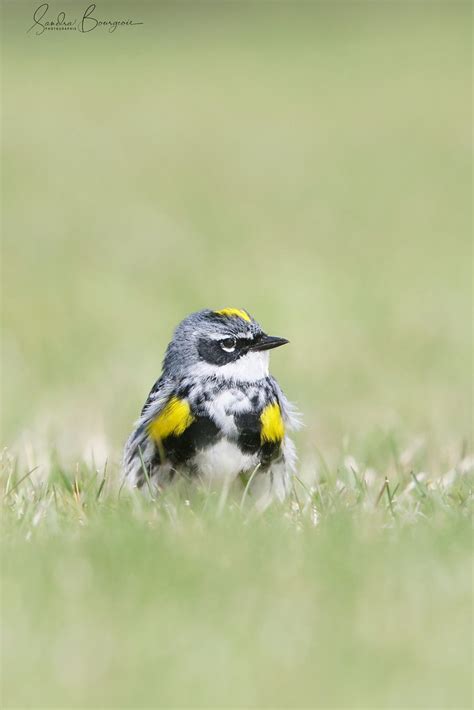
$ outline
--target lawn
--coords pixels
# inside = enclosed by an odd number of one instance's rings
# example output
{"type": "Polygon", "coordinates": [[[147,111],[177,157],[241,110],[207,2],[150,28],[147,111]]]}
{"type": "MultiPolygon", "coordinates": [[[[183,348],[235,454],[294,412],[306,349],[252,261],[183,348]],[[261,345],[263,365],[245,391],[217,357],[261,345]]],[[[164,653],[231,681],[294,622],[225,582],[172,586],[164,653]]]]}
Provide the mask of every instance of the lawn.
{"type": "MultiPolygon", "coordinates": [[[[113,32],[26,34],[34,7],[24,2],[3,2],[2,472],[1,703],[3,707],[198,707],[469,708],[472,704],[472,446],[471,5],[467,2],[242,2],[164,3],[103,1],[96,10],[106,16],[133,16],[145,24],[113,32]],[[238,485],[224,501],[217,492],[176,485],[157,500],[119,488],[121,448],[155,378],[174,325],[192,310],[227,307],[247,308],[270,333],[288,338],[291,344],[272,354],[272,372],[302,413],[305,426],[295,437],[300,460],[291,499],[258,515],[238,485]]],[[[80,2],[66,2],[51,9],[77,13],[80,2]]]]}
{"type": "Polygon", "coordinates": [[[470,507],[471,458],[437,481],[407,473],[409,466],[383,486],[370,471],[357,471],[357,462],[348,460],[335,477],[325,471],[310,490],[297,480],[291,502],[256,516],[250,498],[235,490],[223,506],[218,494],[178,486],[156,501],[122,491],[100,472],[79,470],[71,486],[58,467],[47,484],[19,483],[13,473],[4,496],[6,511],[3,553],[3,702],[6,707],[294,707],[469,708],[472,677],[472,587],[470,507]]]}

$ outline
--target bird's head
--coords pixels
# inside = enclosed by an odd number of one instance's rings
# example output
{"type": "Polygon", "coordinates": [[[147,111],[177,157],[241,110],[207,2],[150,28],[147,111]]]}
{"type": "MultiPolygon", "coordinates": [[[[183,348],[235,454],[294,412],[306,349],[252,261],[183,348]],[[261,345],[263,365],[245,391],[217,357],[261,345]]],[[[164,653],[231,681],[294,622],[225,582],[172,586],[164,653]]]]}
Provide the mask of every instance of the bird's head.
{"type": "Polygon", "coordinates": [[[174,377],[186,375],[208,377],[220,377],[241,381],[255,381],[268,375],[269,350],[287,343],[287,339],[267,335],[260,326],[245,310],[233,308],[225,308],[217,311],[203,310],[189,315],[178,325],[167,349],[163,365],[164,373],[174,377]]]}

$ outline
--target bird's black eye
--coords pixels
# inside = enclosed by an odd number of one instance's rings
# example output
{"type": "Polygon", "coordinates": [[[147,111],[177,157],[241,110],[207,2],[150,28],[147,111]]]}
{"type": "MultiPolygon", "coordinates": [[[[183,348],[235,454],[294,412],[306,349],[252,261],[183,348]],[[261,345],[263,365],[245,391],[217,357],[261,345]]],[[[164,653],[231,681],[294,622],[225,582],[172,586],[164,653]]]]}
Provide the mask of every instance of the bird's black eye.
{"type": "Polygon", "coordinates": [[[224,339],[220,341],[221,348],[226,352],[232,352],[235,350],[236,344],[236,338],[232,337],[229,337],[224,339]]]}

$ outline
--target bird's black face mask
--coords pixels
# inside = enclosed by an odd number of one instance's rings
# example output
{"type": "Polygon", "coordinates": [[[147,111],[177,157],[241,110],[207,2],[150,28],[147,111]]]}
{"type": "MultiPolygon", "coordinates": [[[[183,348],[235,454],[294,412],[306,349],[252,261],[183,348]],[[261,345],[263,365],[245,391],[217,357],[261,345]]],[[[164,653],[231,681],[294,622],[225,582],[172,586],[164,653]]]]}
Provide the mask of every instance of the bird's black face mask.
{"type": "Polygon", "coordinates": [[[243,356],[251,352],[259,352],[269,350],[290,342],[286,339],[275,336],[269,336],[262,332],[251,338],[240,338],[230,335],[221,339],[213,339],[204,337],[200,338],[198,345],[198,351],[201,358],[210,364],[219,365],[223,365],[234,362],[243,356]]]}

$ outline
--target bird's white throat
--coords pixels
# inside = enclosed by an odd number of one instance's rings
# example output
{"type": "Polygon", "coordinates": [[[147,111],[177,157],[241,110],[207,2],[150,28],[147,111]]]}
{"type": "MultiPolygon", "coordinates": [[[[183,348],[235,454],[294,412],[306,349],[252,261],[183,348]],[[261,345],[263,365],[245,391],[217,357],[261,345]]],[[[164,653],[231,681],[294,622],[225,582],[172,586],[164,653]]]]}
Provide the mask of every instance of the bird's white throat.
{"type": "Polygon", "coordinates": [[[269,375],[269,352],[249,352],[233,362],[220,366],[205,362],[200,362],[190,368],[193,375],[200,377],[222,377],[228,380],[244,382],[253,382],[264,378],[269,375]]]}

